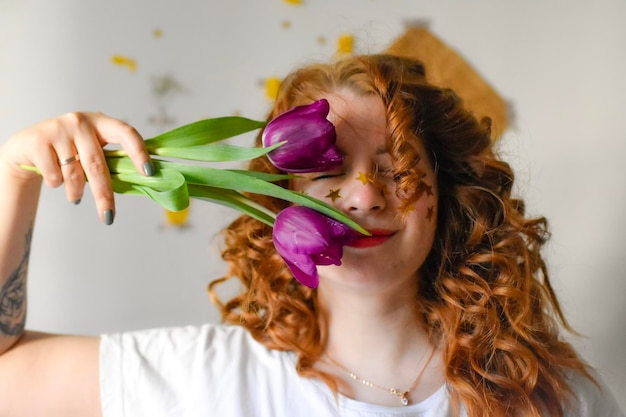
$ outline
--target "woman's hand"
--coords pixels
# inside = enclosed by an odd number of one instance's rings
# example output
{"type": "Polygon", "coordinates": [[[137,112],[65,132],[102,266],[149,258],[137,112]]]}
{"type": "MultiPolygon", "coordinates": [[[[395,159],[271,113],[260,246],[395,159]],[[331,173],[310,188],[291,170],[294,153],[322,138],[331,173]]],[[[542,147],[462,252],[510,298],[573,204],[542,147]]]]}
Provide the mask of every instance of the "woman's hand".
{"type": "Polygon", "coordinates": [[[77,204],[82,198],[86,181],[91,189],[101,221],[107,225],[113,222],[115,212],[114,195],[103,149],[108,144],[120,145],[128,154],[138,171],[149,176],[153,174],[153,166],[140,135],[134,128],[126,123],[100,113],[83,113],[73,112],[39,123],[18,133],[9,139],[0,150],[0,163],[5,165],[1,170],[23,181],[44,181],[49,187],[59,187],[64,183],[68,200],[77,204]],[[36,167],[39,173],[24,168],[36,167]]]}

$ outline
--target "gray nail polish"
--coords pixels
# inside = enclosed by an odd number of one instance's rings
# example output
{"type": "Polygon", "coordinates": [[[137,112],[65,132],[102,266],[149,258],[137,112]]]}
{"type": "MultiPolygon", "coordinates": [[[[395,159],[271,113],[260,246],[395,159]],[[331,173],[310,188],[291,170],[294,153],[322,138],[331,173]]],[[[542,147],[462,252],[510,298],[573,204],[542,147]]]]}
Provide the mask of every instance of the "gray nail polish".
{"type": "Polygon", "coordinates": [[[79,198],[73,201],[71,202],[75,205],[77,205],[81,203],[81,198],[79,198]]]}
{"type": "Polygon", "coordinates": [[[153,161],[146,161],[143,166],[145,175],[148,176],[153,176],[154,174],[154,166],[152,162],[153,161]]]}
{"type": "Polygon", "coordinates": [[[113,224],[114,218],[113,210],[105,210],[103,214],[103,218],[104,222],[105,225],[109,225],[113,224]]]}

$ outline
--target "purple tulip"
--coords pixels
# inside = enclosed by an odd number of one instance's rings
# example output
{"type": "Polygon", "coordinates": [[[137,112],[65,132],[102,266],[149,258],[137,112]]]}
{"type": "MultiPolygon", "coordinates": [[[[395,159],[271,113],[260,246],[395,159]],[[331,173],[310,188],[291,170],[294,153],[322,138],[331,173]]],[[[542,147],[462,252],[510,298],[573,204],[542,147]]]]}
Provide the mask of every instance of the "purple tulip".
{"type": "Polygon", "coordinates": [[[326,117],[329,112],[329,102],[325,99],[321,99],[309,105],[297,106],[276,117],[268,123],[263,132],[262,137],[263,146],[267,147],[283,141],[288,142],[270,152],[268,156],[273,165],[284,171],[298,173],[327,171],[342,163],[343,157],[335,145],[336,139],[335,127],[326,117]]]}
{"type": "Polygon", "coordinates": [[[341,259],[343,252],[343,246],[350,243],[356,239],[358,235],[348,226],[322,214],[313,209],[302,206],[291,206],[278,213],[273,229],[273,239],[276,249],[299,282],[307,287],[316,288],[319,281],[316,265],[341,265],[341,259]]]}

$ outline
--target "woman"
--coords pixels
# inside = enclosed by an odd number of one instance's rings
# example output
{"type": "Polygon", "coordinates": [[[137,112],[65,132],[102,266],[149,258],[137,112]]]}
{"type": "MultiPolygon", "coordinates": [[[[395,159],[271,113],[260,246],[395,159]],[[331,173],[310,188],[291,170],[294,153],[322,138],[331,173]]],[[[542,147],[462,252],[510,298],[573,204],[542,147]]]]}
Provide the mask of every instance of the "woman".
{"type": "MultiPolygon", "coordinates": [[[[352,57],[329,65],[313,65],[294,72],[284,81],[270,119],[294,106],[327,98],[344,163],[328,171],[301,175],[285,185],[319,198],[339,208],[371,232],[344,247],[342,266],[319,266],[319,288],[311,289],[298,284],[273,247],[270,227],[242,216],[225,230],[226,247],[222,256],[232,265],[228,277],[240,278],[247,290],[221,305],[225,320],[235,326],[166,329],[92,338],[22,333],[26,268],[41,179],[18,165],[37,165],[49,186],[65,184],[69,201],[80,200],[87,176],[102,220],[110,225],[115,211],[101,148],[105,143],[119,143],[127,150],[139,171],[149,175],[154,171],[138,134],[126,124],[99,114],[73,114],[40,124],[10,139],[0,151],[0,186],[3,191],[1,266],[4,299],[2,341],[5,352],[0,359],[0,398],[11,398],[0,414],[6,415],[102,415],[106,416],[165,415],[310,415],[373,416],[400,415],[445,416],[458,414],[470,416],[622,416],[611,394],[559,334],[559,326],[569,329],[551,287],[540,250],[547,237],[545,218],[525,218],[522,201],[512,198],[513,174],[508,166],[493,155],[488,121],[476,122],[453,93],[427,84],[421,64],[392,56],[352,57]]],[[[253,161],[252,170],[277,172],[266,158],[253,161]]],[[[262,203],[276,211],[284,207],[284,202],[258,197],[262,203]]]]}

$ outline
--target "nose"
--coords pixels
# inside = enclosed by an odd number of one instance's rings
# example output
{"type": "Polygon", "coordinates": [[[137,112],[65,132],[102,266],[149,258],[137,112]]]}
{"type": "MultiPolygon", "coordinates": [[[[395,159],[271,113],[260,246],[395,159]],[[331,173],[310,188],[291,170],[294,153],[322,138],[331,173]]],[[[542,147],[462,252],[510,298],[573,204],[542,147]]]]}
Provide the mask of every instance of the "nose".
{"type": "Polygon", "coordinates": [[[386,194],[387,192],[382,184],[374,178],[373,174],[362,174],[360,172],[358,177],[347,178],[345,183],[342,187],[343,198],[336,201],[340,203],[340,208],[345,212],[356,214],[364,213],[362,214],[379,212],[384,210],[387,203],[386,194]]]}

